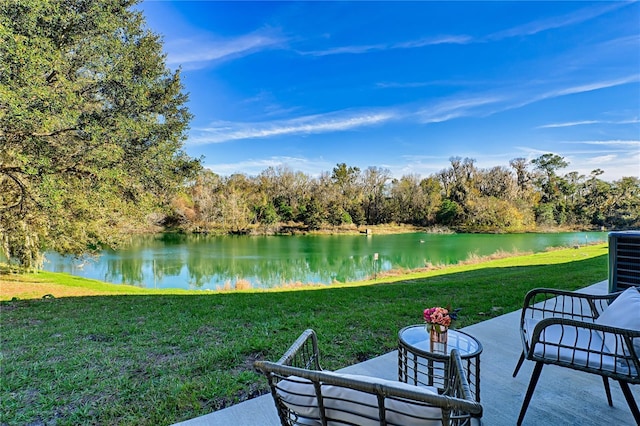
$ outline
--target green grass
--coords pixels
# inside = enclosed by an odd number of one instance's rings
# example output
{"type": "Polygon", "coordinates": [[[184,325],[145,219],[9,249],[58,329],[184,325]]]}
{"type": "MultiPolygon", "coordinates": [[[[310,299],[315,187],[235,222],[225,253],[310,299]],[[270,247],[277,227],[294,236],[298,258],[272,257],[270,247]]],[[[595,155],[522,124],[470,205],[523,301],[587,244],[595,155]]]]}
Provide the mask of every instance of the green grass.
{"type": "MultiPolygon", "coordinates": [[[[153,294],[134,287],[135,294],[5,301],[0,304],[1,348],[0,424],[89,424],[166,425],[205,414],[265,392],[267,388],[266,380],[252,370],[252,362],[257,359],[276,360],[305,328],[315,328],[319,337],[324,368],[337,369],[396,349],[398,330],[407,325],[422,322],[421,313],[425,307],[450,304],[463,309],[455,327],[462,327],[520,308],[525,292],[534,287],[550,287],[574,290],[607,278],[607,245],[597,245],[502,259],[389,278],[374,284],[333,286],[324,289],[210,294],[184,292],[180,294],[153,294]]],[[[46,280],[61,279],[64,283],[69,276],[51,274],[46,280]]],[[[100,283],[99,291],[110,291],[113,287],[100,283]]]]}

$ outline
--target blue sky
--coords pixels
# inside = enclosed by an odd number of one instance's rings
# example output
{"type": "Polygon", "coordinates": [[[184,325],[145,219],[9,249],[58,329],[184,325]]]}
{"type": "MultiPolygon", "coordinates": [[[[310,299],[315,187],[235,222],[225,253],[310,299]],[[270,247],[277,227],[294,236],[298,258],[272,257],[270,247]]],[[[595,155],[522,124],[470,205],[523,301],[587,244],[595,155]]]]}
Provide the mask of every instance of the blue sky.
{"type": "Polygon", "coordinates": [[[519,157],[534,159],[547,152],[559,155],[571,164],[562,173],[574,171],[587,175],[596,168],[604,169],[606,181],[640,174],[640,2],[429,2],[281,2],[145,1],[140,6],[151,29],[162,36],[169,68],[180,68],[194,118],[184,147],[190,156],[204,156],[204,165],[220,175],[243,173],[254,176],[270,166],[284,165],[315,177],[341,163],[366,169],[371,166],[389,169],[395,178],[412,173],[425,177],[450,166],[451,156],[474,158],[478,167],[508,166],[510,160],[519,157]]]}

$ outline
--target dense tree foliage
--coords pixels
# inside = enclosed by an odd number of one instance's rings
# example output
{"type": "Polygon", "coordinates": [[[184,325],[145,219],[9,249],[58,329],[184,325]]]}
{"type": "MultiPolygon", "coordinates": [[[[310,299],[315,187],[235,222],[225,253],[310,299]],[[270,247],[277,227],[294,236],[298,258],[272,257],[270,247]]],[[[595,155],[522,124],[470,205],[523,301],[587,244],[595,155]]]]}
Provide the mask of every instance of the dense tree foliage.
{"type": "Polygon", "coordinates": [[[545,154],[531,161],[519,157],[510,161],[509,167],[500,166],[480,170],[473,159],[456,157],[450,159],[451,166],[425,178],[411,174],[393,180],[388,170],[371,167],[362,172],[341,162],[332,171],[314,178],[284,167],[267,169],[256,178],[240,175],[221,177],[205,170],[190,188],[189,211],[193,212],[192,220],[183,222],[186,226],[205,231],[241,232],[256,228],[271,232],[298,226],[316,229],[326,226],[397,223],[428,227],[446,226],[459,231],[474,232],[517,232],[564,227],[598,229],[602,227],[613,229],[640,227],[640,178],[627,177],[613,183],[600,180],[601,169],[594,170],[588,178],[573,171],[563,175],[559,172],[570,164],[556,154],[545,154]]]}
{"type": "Polygon", "coordinates": [[[39,264],[43,250],[55,250],[62,253],[79,253],[91,248],[117,244],[129,227],[144,225],[149,214],[174,199],[175,195],[200,168],[199,162],[188,157],[181,149],[190,117],[179,73],[166,69],[160,38],[146,28],[141,14],[133,9],[134,0],[0,0],[0,246],[4,256],[30,268],[39,264]]]}

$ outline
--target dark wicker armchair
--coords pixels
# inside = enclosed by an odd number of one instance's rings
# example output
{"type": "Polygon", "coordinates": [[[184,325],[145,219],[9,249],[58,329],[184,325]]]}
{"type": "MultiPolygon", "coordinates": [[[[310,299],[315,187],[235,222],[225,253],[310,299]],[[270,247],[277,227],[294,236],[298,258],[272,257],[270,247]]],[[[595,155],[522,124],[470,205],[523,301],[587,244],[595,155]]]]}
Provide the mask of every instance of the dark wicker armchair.
{"type": "Polygon", "coordinates": [[[254,366],[266,375],[282,426],[306,425],[356,425],[360,426],[461,425],[481,424],[482,407],[472,396],[457,352],[451,354],[450,385],[441,396],[422,387],[371,377],[350,375],[324,371],[320,368],[317,338],[314,330],[306,330],[295,342],[278,362],[255,361],[254,366]]]}
{"type": "Polygon", "coordinates": [[[613,406],[608,378],[618,381],[635,420],[640,426],[640,414],[628,384],[640,384],[640,365],[639,356],[640,331],[613,327],[597,323],[598,319],[609,305],[619,296],[621,292],[604,295],[594,295],[551,289],[533,289],[526,295],[520,323],[523,351],[513,374],[515,378],[525,358],[536,362],[521,410],[517,424],[521,425],[544,364],[552,364],[602,376],[608,403],[613,406]]]}

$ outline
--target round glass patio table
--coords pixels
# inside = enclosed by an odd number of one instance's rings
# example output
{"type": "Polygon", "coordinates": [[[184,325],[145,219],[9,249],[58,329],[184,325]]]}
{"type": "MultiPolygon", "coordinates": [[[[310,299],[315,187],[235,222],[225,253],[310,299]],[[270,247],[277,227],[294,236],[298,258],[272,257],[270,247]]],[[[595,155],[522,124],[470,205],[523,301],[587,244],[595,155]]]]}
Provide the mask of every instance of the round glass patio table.
{"type": "Polygon", "coordinates": [[[436,387],[441,392],[447,387],[447,375],[450,353],[453,348],[459,352],[471,391],[477,401],[480,402],[480,355],[483,349],[481,343],[474,337],[461,331],[449,329],[448,333],[447,344],[436,344],[432,351],[429,333],[424,324],[405,327],[399,332],[398,347],[398,377],[399,381],[416,385],[436,387]]]}

